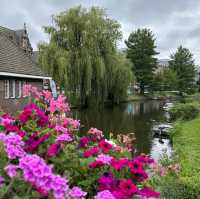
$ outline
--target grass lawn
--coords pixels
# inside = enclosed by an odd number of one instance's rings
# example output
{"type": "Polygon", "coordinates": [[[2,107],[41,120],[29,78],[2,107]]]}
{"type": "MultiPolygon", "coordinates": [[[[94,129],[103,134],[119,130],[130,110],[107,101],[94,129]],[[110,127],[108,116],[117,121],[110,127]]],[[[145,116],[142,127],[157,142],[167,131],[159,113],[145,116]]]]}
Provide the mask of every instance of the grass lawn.
{"type": "Polygon", "coordinates": [[[173,148],[177,157],[177,161],[181,167],[181,172],[176,176],[168,176],[162,180],[160,185],[162,194],[163,194],[163,198],[170,199],[200,199],[200,116],[193,120],[189,121],[185,121],[177,122],[175,128],[173,136],[173,148]]]}

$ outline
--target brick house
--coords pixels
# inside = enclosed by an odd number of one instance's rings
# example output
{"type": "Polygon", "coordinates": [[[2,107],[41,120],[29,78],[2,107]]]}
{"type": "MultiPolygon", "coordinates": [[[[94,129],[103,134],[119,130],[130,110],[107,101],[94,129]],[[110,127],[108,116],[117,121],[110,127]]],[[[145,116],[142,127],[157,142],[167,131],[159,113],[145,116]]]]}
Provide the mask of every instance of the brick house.
{"type": "Polygon", "coordinates": [[[42,90],[44,81],[52,79],[42,72],[40,68],[33,60],[33,50],[30,43],[27,32],[25,27],[21,30],[11,30],[0,26],[0,110],[1,110],[13,113],[17,110],[21,109],[24,105],[25,101],[22,93],[22,89],[24,84],[32,84],[42,90]]]}

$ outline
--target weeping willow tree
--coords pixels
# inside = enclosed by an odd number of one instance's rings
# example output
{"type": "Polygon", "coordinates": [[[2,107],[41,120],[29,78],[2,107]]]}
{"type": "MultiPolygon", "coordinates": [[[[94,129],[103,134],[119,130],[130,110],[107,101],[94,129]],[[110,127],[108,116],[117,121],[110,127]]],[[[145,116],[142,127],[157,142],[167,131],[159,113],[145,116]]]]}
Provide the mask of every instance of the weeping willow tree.
{"type": "Polygon", "coordinates": [[[49,43],[43,43],[39,44],[39,61],[41,66],[60,84],[73,96],[79,97],[81,105],[86,105],[92,101],[94,101],[99,104],[105,102],[109,95],[113,95],[112,99],[114,100],[118,98],[118,96],[125,92],[129,83],[124,83],[122,78],[121,85],[117,76],[124,74],[124,78],[129,75],[129,67],[126,66],[126,60],[123,65],[124,59],[120,59],[116,49],[117,42],[121,39],[122,36],[119,23],[115,20],[109,19],[105,12],[105,10],[97,7],[93,7],[89,9],[85,9],[80,6],[72,8],[53,17],[53,25],[44,27],[45,31],[49,36],[50,40],[49,43]]]}

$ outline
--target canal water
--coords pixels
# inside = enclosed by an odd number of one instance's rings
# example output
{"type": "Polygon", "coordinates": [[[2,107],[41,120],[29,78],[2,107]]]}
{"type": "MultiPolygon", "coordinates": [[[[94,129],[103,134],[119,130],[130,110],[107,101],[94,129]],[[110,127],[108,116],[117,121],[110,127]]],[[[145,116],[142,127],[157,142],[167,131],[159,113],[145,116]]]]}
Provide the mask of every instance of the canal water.
{"type": "Polygon", "coordinates": [[[82,125],[85,125],[80,131],[85,132],[91,127],[95,127],[103,131],[107,135],[111,132],[115,135],[121,133],[126,134],[130,133],[134,133],[136,138],[135,148],[137,153],[145,153],[150,155],[157,160],[164,154],[170,155],[171,151],[171,147],[170,143],[168,139],[163,139],[161,144],[158,138],[154,138],[152,131],[153,126],[159,123],[163,123],[167,122],[167,114],[163,109],[164,101],[151,100],[153,101],[141,101],[125,103],[121,104],[118,106],[109,107],[102,109],[93,109],[73,110],[73,116],[80,119],[82,125]]]}

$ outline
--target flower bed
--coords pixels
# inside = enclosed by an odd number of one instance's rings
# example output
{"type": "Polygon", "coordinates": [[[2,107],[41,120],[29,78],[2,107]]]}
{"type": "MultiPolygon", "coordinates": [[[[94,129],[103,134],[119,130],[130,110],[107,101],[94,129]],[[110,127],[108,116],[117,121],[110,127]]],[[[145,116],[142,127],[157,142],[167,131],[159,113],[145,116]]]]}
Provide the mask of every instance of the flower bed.
{"type": "Polygon", "coordinates": [[[161,195],[152,188],[154,176],[163,175],[164,171],[163,167],[158,165],[153,159],[148,156],[143,154],[132,158],[130,143],[130,137],[121,135],[122,139],[111,141],[104,138],[103,132],[95,128],[91,128],[84,136],[78,136],[76,132],[80,125],[80,122],[67,116],[71,110],[64,96],[60,96],[55,100],[49,91],[38,92],[34,87],[28,85],[24,87],[24,93],[27,97],[27,106],[14,117],[6,113],[2,113],[0,119],[0,155],[1,159],[0,168],[0,199],[9,198],[43,198],[41,197],[60,199],[68,198],[81,199],[85,198],[106,199],[130,199],[136,196],[145,197],[158,197],[161,195]]]}

